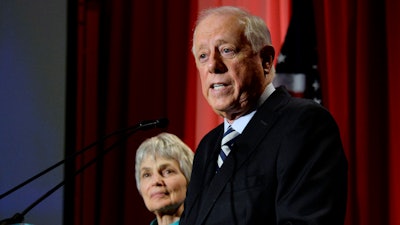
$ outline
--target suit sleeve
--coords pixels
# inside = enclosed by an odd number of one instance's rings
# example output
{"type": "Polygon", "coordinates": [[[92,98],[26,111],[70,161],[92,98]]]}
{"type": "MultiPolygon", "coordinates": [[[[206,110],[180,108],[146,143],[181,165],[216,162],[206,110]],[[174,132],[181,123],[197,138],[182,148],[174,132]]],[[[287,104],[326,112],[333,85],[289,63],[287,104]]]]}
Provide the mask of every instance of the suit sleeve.
{"type": "Polygon", "coordinates": [[[343,224],[346,207],[347,181],[347,162],[344,153],[338,128],[333,118],[324,108],[314,105],[308,105],[299,109],[289,109],[295,112],[288,120],[289,127],[285,132],[281,145],[277,159],[277,177],[278,181],[276,205],[277,215],[277,224],[314,224],[316,225],[343,224]]]}

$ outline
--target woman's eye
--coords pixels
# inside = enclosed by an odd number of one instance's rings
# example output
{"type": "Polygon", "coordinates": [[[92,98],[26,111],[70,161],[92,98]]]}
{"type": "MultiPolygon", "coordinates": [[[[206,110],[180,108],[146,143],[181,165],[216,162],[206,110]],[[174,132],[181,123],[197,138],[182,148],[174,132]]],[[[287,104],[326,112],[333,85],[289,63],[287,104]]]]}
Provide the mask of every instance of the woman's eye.
{"type": "Polygon", "coordinates": [[[163,171],[163,175],[166,176],[171,174],[175,172],[173,171],[175,170],[167,169],[163,171]]]}
{"type": "Polygon", "coordinates": [[[142,178],[145,178],[150,177],[150,173],[143,173],[142,176],[142,178]]]}

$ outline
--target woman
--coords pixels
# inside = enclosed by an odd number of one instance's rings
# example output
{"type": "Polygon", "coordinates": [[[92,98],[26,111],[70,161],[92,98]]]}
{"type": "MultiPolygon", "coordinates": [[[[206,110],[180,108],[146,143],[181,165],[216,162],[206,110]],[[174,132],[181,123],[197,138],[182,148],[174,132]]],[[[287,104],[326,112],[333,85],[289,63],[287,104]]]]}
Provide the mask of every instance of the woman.
{"type": "Polygon", "coordinates": [[[144,141],[139,147],[136,154],[135,169],[135,177],[138,190],[141,195],[148,210],[156,215],[156,218],[149,224],[154,225],[175,225],[179,224],[179,220],[184,208],[183,203],[185,199],[186,195],[187,186],[189,182],[192,168],[193,156],[193,151],[180,139],[175,135],[165,132],[144,141]]]}

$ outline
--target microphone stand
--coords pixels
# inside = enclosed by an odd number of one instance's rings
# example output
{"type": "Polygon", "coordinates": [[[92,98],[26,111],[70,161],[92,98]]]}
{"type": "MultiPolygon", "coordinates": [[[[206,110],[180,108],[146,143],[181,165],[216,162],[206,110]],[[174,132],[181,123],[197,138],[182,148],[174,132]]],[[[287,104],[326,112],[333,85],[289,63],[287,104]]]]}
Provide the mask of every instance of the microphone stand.
{"type": "MultiPolygon", "coordinates": [[[[65,159],[60,161],[39,173],[30,178],[6,192],[0,196],[0,200],[1,199],[17,190],[52,170],[57,167],[63,164],[67,161],[75,158],[79,155],[87,151],[87,150],[104,141],[108,138],[115,135],[129,131],[123,138],[117,141],[94,158],[87,163],[74,173],[74,177],[82,172],[113,149],[113,148],[122,143],[130,136],[135,133],[139,130],[147,130],[153,128],[163,128],[167,127],[168,123],[168,119],[160,119],[153,121],[143,121],[136,125],[135,126],[116,131],[110,134],[105,136],[71,155],[65,159]]],[[[0,225],[9,225],[17,223],[22,223],[26,214],[37,205],[49,196],[60,188],[65,184],[66,180],[60,182],[30,205],[21,213],[16,213],[13,217],[5,219],[0,221],[0,225]]]]}

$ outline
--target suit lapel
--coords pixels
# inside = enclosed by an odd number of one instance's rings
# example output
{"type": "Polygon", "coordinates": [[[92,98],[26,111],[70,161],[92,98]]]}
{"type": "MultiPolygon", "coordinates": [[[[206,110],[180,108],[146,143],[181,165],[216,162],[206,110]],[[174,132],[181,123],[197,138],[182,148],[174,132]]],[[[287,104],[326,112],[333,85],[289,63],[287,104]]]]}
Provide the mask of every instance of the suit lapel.
{"type": "MultiPolygon", "coordinates": [[[[204,193],[207,188],[208,187],[204,185],[210,183],[215,175],[217,159],[220,149],[219,147],[221,142],[224,130],[223,129],[223,123],[210,132],[214,134],[208,134],[210,137],[205,144],[200,143],[200,146],[202,146],[202,150],[196,150],[198,151],[202,151],[201,155],[205,156],[204,162],[200,163],[201,167],[193,167],[193,171],[200,172],[197,176],[201,179],[191,179],[189,186],[191,186],[192,196],[186,199],[192,202],[192,203],[197,202],[196,204],[189,204],[185,207],[185,211],[198,215],[196,221],[199,221],[198,218],[201,217],[201,212],[195,212],[199,209],[193,206],[200,204],[204,199],[208,199],[207,193],[204,193]],[[191,205],[192,207],[188,206],[191,205]]],[[[191,221],[191,223],[196,224],[198,222],[191,221]]],[[[195,154],[200,154],[199,152],[195,154]]]]}
{"type": "MultiPolygon", "coordinates": [[[[198,224],[202,224],[223,190],[236,171],[242,166],[252,153],[256,150],[259,143],[270,129],[278,116],[279,109],[282,105],[286,104],[290,96],[287,92],[280,88],[278,88],[257,111],[237,141],[234,148],[231,153],[225,161],[218,173],[214,175],[215,171],[211,170],[210,166],[207,173],[207,176],[213,176],[205,194],[203,197],[203,204],[202,209],[199,213],[198,224]]],[[[215,148],[213,153],[215,156],[215,151],[219,151],[219,145],[221,140],[221,136],[217,142],[217,150],[215,148]]],[[[211,159],[215,159],[215,162],[209,162],[212,163],[216,163],[216,157],[211,157],[211,159]]]]}

